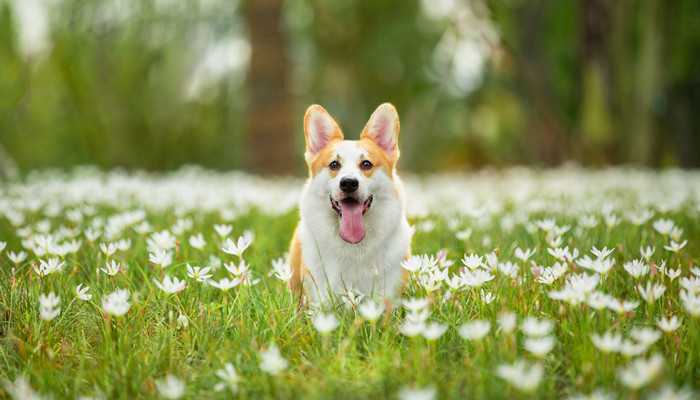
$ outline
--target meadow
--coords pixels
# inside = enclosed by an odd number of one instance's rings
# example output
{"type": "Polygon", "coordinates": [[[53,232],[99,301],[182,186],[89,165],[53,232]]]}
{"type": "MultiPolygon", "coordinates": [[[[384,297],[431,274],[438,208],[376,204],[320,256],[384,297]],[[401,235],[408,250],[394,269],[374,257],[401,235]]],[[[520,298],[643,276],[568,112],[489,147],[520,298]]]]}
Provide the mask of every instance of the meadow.
{"type": "Polygon", "coordinates": [[[425,176],[406,176],[409,221],[415,226],[411,257],[401,267],[411,272],[400,303],[388,309],[370,293],[358,293],[351,288],[327,309],[300,303],[289,290],[290,271],[284,257],[297,219],[296,205],[303,181],[289,178],[264,179],[236,172],[222,173],[191,167],[160,174],[81,168],[70,172],[36,171],[17,181],[0,184],[0,398],[195,398],[414,399],[451,398],[696,399],[700,386],[700,250],[698,220],[700,212],[700,173],[679,170],[657,171],[626,168],[591,170],[570,166],[557,169],[518,168],[425,176]]]}

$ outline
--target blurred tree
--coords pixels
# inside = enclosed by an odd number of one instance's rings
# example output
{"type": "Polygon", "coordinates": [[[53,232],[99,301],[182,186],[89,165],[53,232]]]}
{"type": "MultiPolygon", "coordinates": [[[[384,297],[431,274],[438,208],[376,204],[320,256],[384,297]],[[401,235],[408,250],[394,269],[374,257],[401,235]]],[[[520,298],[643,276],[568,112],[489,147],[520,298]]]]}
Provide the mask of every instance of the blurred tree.
{"type": "Polygon", "coordinates": [[[283,35],[281,31],[282,0],[247,0],[246,5],[246,12],[252,50],[249,72],[249,89],[250,97],[248,111],[248,140],[250,144],[250,167],[253,171],[261,173],[288,174],[294,165],[293,157],[295,151],[292,145],[291,110],[291,98],[286,86],[287,72],[287,60],[283,35]]]}
{"type": "Polygon", "coordinates": [[[302,169],[302,116],[309,103],[321,103],[337,118],[348,138],[356,138],[376,105],[389,100],[397,106],[401,119],[402,166],[419,172],[466,166],[533,164],[556,165],[571,159],[595,166],[631,162],[652,166],[700,165],[700,23],[700,3],[696,0],[551,1],[535,0],[386,0],[341,2],[322,0],[247,0],[241,6],[237,1],[117,0],[98,2],[67,0],[31,3],[46,5],[45,14],[31,26],[22,0],[0,0],[0,142],[22,170],[50,166],[66,167],[83,163],[132,168],[169,169],[190,162],[214,168],[248,168],[265,173],[287,173],[291,163],[302,169]],[[46,28],[47,37],[28,47],[26,27],[36,34],[46,28]]]}

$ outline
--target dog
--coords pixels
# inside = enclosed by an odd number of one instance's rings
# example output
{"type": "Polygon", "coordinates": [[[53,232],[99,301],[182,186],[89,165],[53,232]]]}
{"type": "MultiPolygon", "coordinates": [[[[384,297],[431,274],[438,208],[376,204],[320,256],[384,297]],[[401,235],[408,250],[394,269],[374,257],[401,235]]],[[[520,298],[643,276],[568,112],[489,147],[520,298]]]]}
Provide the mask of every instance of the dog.
{"type": "Polygon", "coordinates": [[[293,271],[291,282],[294,293],[301,298],[304,294],[312,304],[323,305],[334,303],[334,298],[352,290],[376,301],[395,303],[407,274],[400,264],[410,256],[410,247],[413,231],[405,216],[406,199],[404,185],[396,171],[396,163],[399,158],[398,137],[400,125],[397,111],[390,103],[384,103],[375,110],[357,141],[345,140],[343,134],[333,118],[319,105],[309,106],[304,119],[304,131],[306,139],[305,159],[309,169],[309,175],[300,198],[300,219],[290,246],[289,264],[293,271]]]}

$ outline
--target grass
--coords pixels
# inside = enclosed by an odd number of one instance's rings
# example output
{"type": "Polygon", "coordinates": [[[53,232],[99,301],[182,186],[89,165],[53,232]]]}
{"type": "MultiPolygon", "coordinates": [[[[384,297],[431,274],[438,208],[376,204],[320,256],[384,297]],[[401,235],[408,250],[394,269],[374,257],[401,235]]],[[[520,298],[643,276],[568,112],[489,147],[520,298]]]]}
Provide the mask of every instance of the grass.
{"type": "MultiPolygon", "coordinates": [[[[464,287],[446,300],[447,283],[429,292],[421,280],[438,269],[423,262],[422,273],[414,273],[402,297],[429,299],[429,320],[448,326],[445,334],[433,341],[399,332],[410,312],[400,306],[371,324],[354,307],[340,306],[333,311],[340,325],[326,336],[314,329],[310,308],[301,309],[285,283],[270,275],[273,260],[283,256],[298,218],[293,203],[282,198],[298,192],[300,181],[261,181],[245,176],[190,170],[160,176],[84,171],[68,175],[45,172],[5,186],[0,204],[0,236],[8,244],[0,256],[0,375],[7,398],[21,376],[39,393],[65,399],[83,396],[115,398],[164,397],[157,384],[169,374],[183,382],[185,398],[407,398],[421,388],[433,389],[437,398],[564,398],[599,389],[615,398],[632,399],[658,396],[665,385],[697,392],[700,373],[700,325],[680,297],[682,278],[690,280],[699,255],[697,194],[700,190],[698,175],[680,172],[662,173],[628,170],[594,171],[566,170],[485,172],[466,177],[408,178],[410,219],[418,228],[413,240],[412,253],[432,255],[445,248],[451,276],[459,272],[463,255],[497,253],[498,263],[514,262],[520,278],[513,278],[497,268],[481,287],[464,287]],[[595,288],[617,299],[639,302],[632,311],[596,310],[585,302],[573,305],[548,296],[576,276],[596,274],[577,265],[577,261],[603,245],[613,250],[614,267],[595,288]],[[215,257],[226,263],[239,260],[221,249],[225,241],[212,226],[229,223],[234,229],[226,237],[236,239],[246,231],[255,232],[251,246],[242,254],[258,284],[238,286],[225,292],[187,277],[186,263],[202,267],[216,264],[215,257]],[[499,314],[514,312],[520,326],[527,317],[553,321],[554,348],[541,358],[523,348],[528,336],[521,328],[509,333],[499,325],[499,314]],[[610,331],[628,339],[635,328],[649,327],[661,333],[659,340],[630,357],[598,350],[590,336],[610,331]],[[63,270],[40,278],[32,267],[54,255],[38,255],[28,249],[48,234],[59,243],[81,239],[80,249],[63,257],[63,270]],[[560,237],[559,247],[582,253],[552,285],[536,282],[532,266],[551,267],[557,260],[546,251],[560,237]],[[521,360],[545,370],[532,391],[522,390],[496,374],[500,366],[521,360]],[[163,268],[150,262],[146,240],[165,228],[176,234],[172,265],[163,268]],[[648,359],[659,354],[663,365],[638,389],[622,382],[621,372],[640,359],[648,359]],[[131,307],[123,317],[103,312],[102,298],[120,288],[129,289],[131,307]],[[131,246],[108,257],[123,266],[113,278],[98,269],[105,268],[106,258],[99,244],[130,238],[131,246]],[[276,343],[288,366],[275,376],[261,370],[261,351],[276,343]],[[640,257],[640,246],[654,246],[649,272],[636,279],[622,265],[640,257]],[[458,334],[459,326],[476,319],[491,322],[491,331],[481,340],[467,341],[458,334]],[[60,296],[60,314],[49,322],[40,317],[39,295],[51,292],[60,296]],[[221,379],[215,372],[231,362],[240,378],[236,390],[213,391],[221,379]],[[163,292],[153,283],[167,274],[187,281],[187,288],[174,295],[163,292]],[[659,300],[645,302],[638,289],[649,281],[667,288],[659,300]],[[677,330],[663,334],[655,323],[661,316],[678,316],[683,321],[677,330]],[[652,226],[659,219],[668,219],[683,232],[665,236],[652,226]],[[655,267],[665,262],[666,267],[681,268],[681,277],[671,280],[655,267]],[[538,249],[527,263],[515,258],[517,247],[538,249]],[[187,238],[201,232],[207,243],[201,251],[191,246],[187,238]],[[571,227],[560,235],[546,234],[546,219],[553,219],[556,227],[571,227]],[[644,210],[654,211],[653,217],[637,226],[630,220],[644,210]],[[688,243],[677,253],[664,249],[674,237],[688,243]],[[75,286],[89,286],[90,300],[75,299],[75,286]],[[28,251],[27,259],[14,265],[7,252],[28,251]],[[102,234],[92,242],[84,236],[88,226],[102,234]],[[488,305],[481,300],[481,290],[496,297],[488,305]],[[584,227],[583,215],[591,215],[596,226],[584,227]],[[129,218],[126,211],[143,210],[141,217],[129,218]],[[607,227],[605,220],[612,214],[619,222],[607,227]],[[136,232],[145,220],[151,232],[136,232]],[[182,314],[189,324],[182,328],[177,321],[182,314]]],[[[215,280],[233,276],[221,266],[213,272],[215,280]]]]}

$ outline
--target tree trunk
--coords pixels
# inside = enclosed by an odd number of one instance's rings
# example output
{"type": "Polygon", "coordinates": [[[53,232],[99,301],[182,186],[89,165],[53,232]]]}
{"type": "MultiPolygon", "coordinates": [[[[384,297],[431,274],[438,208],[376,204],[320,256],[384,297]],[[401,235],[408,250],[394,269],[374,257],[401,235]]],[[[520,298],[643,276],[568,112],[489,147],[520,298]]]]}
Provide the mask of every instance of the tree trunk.
{"type": "Polygon", "coordinates": [[[249,74],[249,85],[250,95],[248,111],[249,165],[253,172],[264,174],[288,174],[293,171],[293,163],[295,152],[293,148],[290,97],[285,84],[287,67],[281,23],[281,14],[282,0],[247,0],[246,7],[252,53],[249,74]]]}

